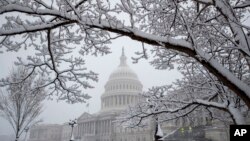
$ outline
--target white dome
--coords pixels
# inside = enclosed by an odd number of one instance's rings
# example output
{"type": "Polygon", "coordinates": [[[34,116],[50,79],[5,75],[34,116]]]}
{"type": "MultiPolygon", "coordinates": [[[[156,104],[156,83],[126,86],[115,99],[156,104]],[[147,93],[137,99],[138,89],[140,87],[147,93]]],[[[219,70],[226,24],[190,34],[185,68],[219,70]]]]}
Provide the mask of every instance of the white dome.
{"type": "Polygon", "coordinates": [[[127,66],[120,66],[112,73],[111,74],[109,78],[109,80],[116,79],[125,79],[123,78],[128,79],[135,79],[137,80],[138,78],[136,74],[135,74],[133,70],[132,70],[127,66]]]}
{"type": "Polygon", "coordinates": [[[135,72],[131,69],[129,67],[126,63],[126,57],[124,53],[124,49],[123,48],[122,54],[120,58],[120,64],[116,70],[112,72],[105,86],[105,91],[101,97],[102,107],[101,111],[106,111],[121,110],[125,109],[128,105],[136,103],[138,99],[138,95],[142,90],[142,85],[137,76],[135,72]]]}

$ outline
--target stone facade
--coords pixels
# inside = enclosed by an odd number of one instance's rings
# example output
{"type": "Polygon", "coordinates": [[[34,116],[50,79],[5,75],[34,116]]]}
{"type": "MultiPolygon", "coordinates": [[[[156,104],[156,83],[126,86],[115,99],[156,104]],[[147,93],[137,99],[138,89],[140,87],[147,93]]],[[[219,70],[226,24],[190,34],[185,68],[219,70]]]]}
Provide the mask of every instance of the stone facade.
{"type": "Polygon", "coordinates": [[[150,128],[138,128],[132,129],[128,128],[124,128],[117,123],[114,122],[116,117],[120,114],[117,112],[110,112],[108,113],[100,113],[92,115],[87,114],[89,113],[84,113],[78,120],[78,127],[77,125],[74,135],[75,133],[75,139],[81,141],[151,141],[153,132],[150,128]]]}

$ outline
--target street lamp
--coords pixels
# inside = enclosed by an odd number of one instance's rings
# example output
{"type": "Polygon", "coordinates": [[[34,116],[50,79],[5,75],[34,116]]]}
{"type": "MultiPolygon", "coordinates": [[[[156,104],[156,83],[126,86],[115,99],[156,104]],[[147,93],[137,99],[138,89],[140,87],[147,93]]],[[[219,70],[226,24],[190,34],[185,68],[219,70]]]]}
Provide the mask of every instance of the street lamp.
{"type": "Polygon", "coordinates": [[[77,120],[76,119],[74,120],[70,120],[69,124],[71,127],[71,134],[70,141],[74,141],[73,130],[74,126],[77,124],[77,120]]]}

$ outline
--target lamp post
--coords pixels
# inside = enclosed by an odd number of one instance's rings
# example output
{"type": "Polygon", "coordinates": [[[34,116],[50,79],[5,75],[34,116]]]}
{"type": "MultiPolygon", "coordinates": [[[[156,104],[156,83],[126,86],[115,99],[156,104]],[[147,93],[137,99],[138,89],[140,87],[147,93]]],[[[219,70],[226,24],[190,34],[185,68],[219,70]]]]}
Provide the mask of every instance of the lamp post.
{"type": "Polygon", "coordinates": [[[71,127],[71,134],[70,141],[74,141],[73,130],[74,127],[77,123],[76,119],[74,120],[70,120],[69,124],[71,127]]]}

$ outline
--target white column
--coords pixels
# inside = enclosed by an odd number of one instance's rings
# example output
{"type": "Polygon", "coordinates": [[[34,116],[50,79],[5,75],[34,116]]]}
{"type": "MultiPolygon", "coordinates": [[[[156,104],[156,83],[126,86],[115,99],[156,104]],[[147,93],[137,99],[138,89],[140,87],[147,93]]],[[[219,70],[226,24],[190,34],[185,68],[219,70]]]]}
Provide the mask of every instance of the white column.
{"type": "Polygon", "coordinates": [[[106,133],[108,134],[109,129],[108,124],[108,120],[106,120],[106,133]]]}
{"type": "Polygon", "coordinates": [[[103,128],[104,130],[103,125],[103,121],[101,121],[101,127],[102,131],[101,129],[101,134],[103,134],[103,128]]]}
{"type": "Polygon", "coordinates": [[[119,105],[118,104],[118,101],[117,96],[113,96],[115,97],[115,106],[119,105]]]}
{"type": "Polygon", "coordinates": [[[109,101],[109,105],[111,108],[112,104],[112,101],[111,96],[108,97],[109,101]]]}
{"type": "Polygon", "coordinates": [[[99,134],[103,133],[102,132],[101,120],[100,122],[99,120],[99,127],[98,125],[99,130],[99,134]]]}
{"type": "Polygon", "coordinates": [[[111,100],[111,106],[114,106],[114,101],[113,96],[110,96],[111,100]]]}
{"type": "Polygon", "coordinates": [[[76,136],[79,136],[79,128],[81,127],[77,126],[76,129],[76,136]]]}
{"type": "Polygon", "coordinates": [[[96,121],[94,121],[94,125],[92,126],[94,126],[93,131],[95,135],[96,125],[96,121]]]}
{"type": "Polygon", "coordinates": [[[105,134],[105,121],[103,121],[103,134],[105,134]]]}
{"type": "Polygon", "coordinates": [[[87,134],[89,134],[89,122],[85,123],[87,124],[87,129],[86,127],[87,131],[86,129],[87,134]]]}
{"type": "Polygon", "coordinates": [[[90,135],[90,122],[88,122],[88,132],[90,135]]]}
{"type": "Polygon", "coordinates": [[[93,134],[93,122],[91,122],[91,134],[93,134]]]}
{"type": "Polygon", "coordinates": [[[108,130],[107,124],[107,120],[105,120],[105,134],[107,134],[107,128],[108,130]]]}
{"type": "Polygon", "coordinates": [[[106,134],[106,121],[104,119],[104,127],[103,125],[104,129],[104,134],[106,134]]]}
{"type": "Polygon", "coordinates": [[[105,100],[106,104],[106,107],[108,107],[108,100],[106,96],[105,100]]]}
{"type": "Polygon", "coordinates": [[[124,105],[123,101],[125,100],[123,100],[124,98],[122,94],[121,99],[121,105],[124,105]]]}
{"type": "Polygon", "coordinates": [[[113,96],[110,96],[111,106],[113,106],[113,96]]]}
{"type": "Polygon", "coordinates": [[[99,121],[97,121],[96,124],[96,131],[98,135],[100,130],[99,124],[99,121]]]}
{"type": "Polygon", "coordinates": [[[101,128],[101,122],[100,120],[98,124],[99,134],[101,134],[102,128],[101,130],[102,126],[101,128]]]}
{"type": "Polygon", "coordinates": [[[82,127],[82,132],[84,136],[85,134],[85,127],[83,122],[82,127]]]}
{"type": "Polygon", "coordinates": [[[81,133],[83,137],[84,135],[84,123],[82,123],[81,126],[81,133]]]}
{"type": "Polygon", "coordinates": [[[106,121],[106,119],[104,122],[104,132],[106,135],[107,131],[106,121]]]}
{"type": "Polygon", "coordinates": [[[110,99],[111,98],[107,97],[108,105],[109,108],[110,106],[110,99]]]}
{"type": "Polygon", "coordinates": [[[85,134],[87,134],[87,129],[88,131],[87,126],[87,121],[85,124],[85,134]]]}
{"type": "Polygon", "coordinates": [[[103,103],[104,105],[103,101],[103,97],[101,100],[101,108],[103,108],[103,103]]]}
{"type": "Polygon", "coordinates": [[[123,97],[123,105],[127,104],[126,103],[126,100],[125,95],[121,96],[123,97]]]}
{"type": "Polygon", "coordinates": [[[81,124],[80,122],[79,127],[79,136],[82,136],[82,132],[81,127],[82,129],[81,124]]]}
{"type": "Polygon", "coordinates": [[[84,133],[86,136],[86,129],[87,131],[86,124],[86,123],[84,123],[84,133]]]}

